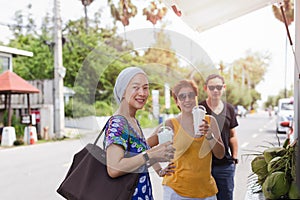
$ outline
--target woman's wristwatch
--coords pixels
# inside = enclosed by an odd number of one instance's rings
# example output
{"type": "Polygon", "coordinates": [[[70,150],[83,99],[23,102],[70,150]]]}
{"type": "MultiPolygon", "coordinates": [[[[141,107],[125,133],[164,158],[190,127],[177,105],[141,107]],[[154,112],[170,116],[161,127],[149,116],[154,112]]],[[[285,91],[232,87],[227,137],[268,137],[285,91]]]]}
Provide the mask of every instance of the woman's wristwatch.
{"type": "Polygon", "coordinates": [[[211,133],[210,137],[205,136],[207,137],[205,137],[208,141],[214,139],[214,135],[215,134],[211,133]]]}
{"type": "Polygon", "coordinates": [[[151,166],[150,159],[146,151],[143,151],[142,154],[144,159],[146,163],[146,166],[149,167],[151,166]]]}

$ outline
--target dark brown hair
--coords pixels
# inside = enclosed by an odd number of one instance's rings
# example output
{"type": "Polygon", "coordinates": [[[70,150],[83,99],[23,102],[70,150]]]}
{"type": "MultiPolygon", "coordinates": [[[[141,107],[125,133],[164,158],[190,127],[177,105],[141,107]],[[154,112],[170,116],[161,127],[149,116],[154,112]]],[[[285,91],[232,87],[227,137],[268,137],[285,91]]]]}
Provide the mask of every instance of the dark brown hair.
{"type": "Polygon", "coordinates": [[[224,85],[225,82],[224,77],[220,76],[222,75],[214,74],[209,75],[206,79],[205,84],[206,85],[207,85],[209,80],[216,78],[222,79],[221,80],[224,85]]]}

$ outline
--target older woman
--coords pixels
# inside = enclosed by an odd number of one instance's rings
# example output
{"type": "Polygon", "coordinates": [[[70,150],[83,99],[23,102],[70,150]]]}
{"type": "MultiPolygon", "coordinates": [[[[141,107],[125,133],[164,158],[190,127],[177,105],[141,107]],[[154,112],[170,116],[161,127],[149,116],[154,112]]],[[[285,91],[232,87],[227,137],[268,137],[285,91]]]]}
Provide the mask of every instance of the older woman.
{"type": "Polygon", "coordinates": [[[145,199],[153,199],[152,192],[152,188],[149,174],[147,168],[156,162],[169,161],[174,157],[174,149],[171,142],[156,146],[151,149],[147,143],[139,123],[135,117],[137,110],[142,109],[146,102],[149,95],[149,85],[146,73],[141,69],[137,67],[130,67],[123,70],[118,76],[114,88],[114,96],[119,106],[117,110],[107,123],[105,144],[107,155],[107,170],[109,175],[113,178],[118,177],[130,172],[137,172],[140,174],[138,184],[131,199],[136,199],[140,200],[145,199]]]}

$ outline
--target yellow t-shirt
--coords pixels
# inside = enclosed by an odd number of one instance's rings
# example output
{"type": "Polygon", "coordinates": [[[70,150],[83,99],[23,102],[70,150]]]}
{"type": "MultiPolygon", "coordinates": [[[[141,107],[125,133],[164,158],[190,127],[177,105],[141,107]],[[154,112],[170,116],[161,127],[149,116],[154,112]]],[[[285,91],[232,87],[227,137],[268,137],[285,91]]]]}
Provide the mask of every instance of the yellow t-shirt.
{"type": "Polygon", "coordinates": [[[171,120],[174,127],[174,138],[173,145],[176,149],[174,159],[175,171],[172,175],[168,176],[164,176],[163,181],[163,185],[166,185],[170,187],[178,194],[182,196],[193,198],[203,198],[215,195],[218,192],[215,181],[211,174],[212,153],[209,146],[208,142],[203,137],[197,138],[192,137],[182,129],[177,119],[174,118],[171,120]]]}

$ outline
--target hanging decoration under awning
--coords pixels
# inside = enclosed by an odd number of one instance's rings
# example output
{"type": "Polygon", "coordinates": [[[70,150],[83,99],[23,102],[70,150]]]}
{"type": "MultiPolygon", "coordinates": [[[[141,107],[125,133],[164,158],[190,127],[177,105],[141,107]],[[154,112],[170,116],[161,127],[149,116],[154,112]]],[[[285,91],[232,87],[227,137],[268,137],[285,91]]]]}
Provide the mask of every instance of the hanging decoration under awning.
{"type": "Polygon", "coordinates": [[[169,9],[174,11],[175,14],[179,17],[188,25],[193,29],[200,32],[211,28],[241,16],[269,5],[276,3],[282,2],[282,0],[163,0],[163,1],[169,9]]]}

